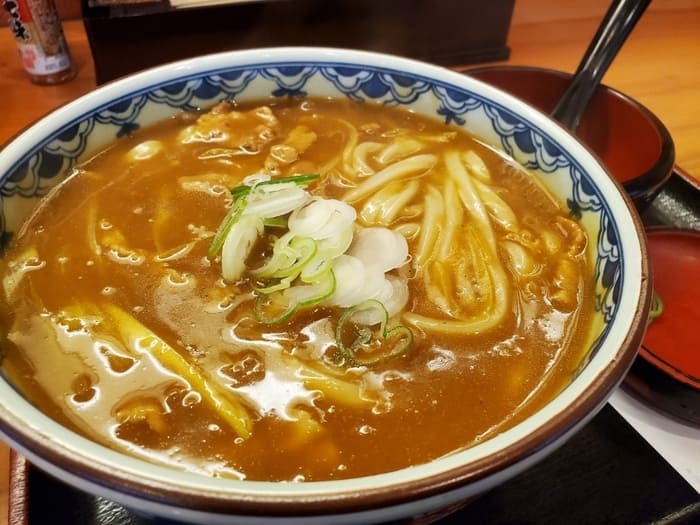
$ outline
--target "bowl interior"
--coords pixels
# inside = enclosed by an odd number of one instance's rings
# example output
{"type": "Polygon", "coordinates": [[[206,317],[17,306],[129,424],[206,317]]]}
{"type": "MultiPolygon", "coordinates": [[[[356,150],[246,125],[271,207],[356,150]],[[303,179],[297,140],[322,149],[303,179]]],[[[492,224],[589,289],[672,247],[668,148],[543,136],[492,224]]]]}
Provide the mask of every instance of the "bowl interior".
{"type": "MultiPolygon", "coordinates": [[[[0,155],[2,198],[2,238],[6,243],[40,199],[62,179],[63,172],[118,137],[184,110],[206,107],[228,97],[241,100],[308,95],[347,98],[401,106],[454,125],[463,126],[486,143],[505,152],[534,173],[582,223],[592,241],[591,260],[594,270],[596,305],[595,328],[589,335],[590,355],[569,387],[532,417],[508,431],[477,446],[421,466],[363,479],[278,486],[262,483],[215,480],[150,465],[124,457],[60,429],[30,405],[5,382],[0,382],[0,423],[3,434],[36,461],[58,464],[58,471],[76,468],[99,485],[126,478],[131,493],[140,491],[176,502],[183,489],[206,500],[256,496],[280,504],[298,496],[345,500],[347,505],[368,504],[393,491],[397,499],[433,491],[438,487],[484,478],[519,462],[568,434],[600,408],[634,359],[648,310],[647,268],[640,225],[622,194],[595,158],[580,143],[547,118],[509,95],[453,72],[408,60],[362,52],[290,48],[220,54],[166,66],[110,84],[51,114],[14,140],[0,155]]],[[[646,150],[635,142],[635,151],[646,150]]]]}

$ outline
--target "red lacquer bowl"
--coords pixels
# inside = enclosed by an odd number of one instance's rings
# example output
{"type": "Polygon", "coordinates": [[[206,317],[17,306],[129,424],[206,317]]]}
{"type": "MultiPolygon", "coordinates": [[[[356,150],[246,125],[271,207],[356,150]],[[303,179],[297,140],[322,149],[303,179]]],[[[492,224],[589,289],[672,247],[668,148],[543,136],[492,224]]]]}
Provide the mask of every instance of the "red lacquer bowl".
{"type": "MultiPolygon", "coordinates": [[[[590,101],[576,134],[603,162],[615,179],[621,183],[640,212],[653,200],[672,173],[675,157],[674,143],[668,130],[658,118],[645,107],[628,96],[608,86],[601,85],[590,101]]],[[[572,75],[561,71],[525,66],[487,66],[466,70],[466,74],[511,93],[549,115],[571,81],[572,75]]]]}
{"type": "Polygon", "coordinates": [[[700,343],[697,338],[700,328],[700,232],[665,228],[650,228],[647,232],[649,254],[651,261],[655,292],[659,295],[663,303],[663,313],[649,325],[639,355],[674,378],[700,391],[700,343]]]}
{"type": "Polygon", "coordinates": [[[647,230],[648,249],[655,289],[663,304],[663,313],[648,326],[639,354],[623,383],[624,388],[666,414],[692,424],[700,425],[700,345],[696,339],[700,320],[700,231],[656,227],[652,227],[647,230]]]}

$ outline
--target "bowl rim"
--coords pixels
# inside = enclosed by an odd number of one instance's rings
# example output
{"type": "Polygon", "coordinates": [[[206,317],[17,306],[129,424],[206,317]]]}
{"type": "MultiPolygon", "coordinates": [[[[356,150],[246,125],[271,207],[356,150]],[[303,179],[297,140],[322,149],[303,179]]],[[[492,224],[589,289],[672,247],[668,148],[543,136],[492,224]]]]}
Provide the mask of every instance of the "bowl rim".
{"type": "MultiPolygon", "coordinates": [[[[650,201],[652,196],[656,195],[671,176],[673,172],[675,161],[675,144],[671,133],[659,117],[646,106],[631,96],[605,83],[600,83],[597,92],[607,93],[609,96],[620,100],[630,107],[639,112],[649,124],[649,129],[654,131],[658,136],[660,147],[659,155],[653,164],[645,171],[634,177],[623,182],[622,185],[634,201],[650,201]]],[[[485,73],[490,71],[511,73],[526,72],[554,76],[567,81],[573,77],[573,73],[546,67],[511,64],[497,64],[495,65],[481,65],[467,68],[462,72],[467,75],[485,73]]]]}
{"type": "MultiPolygon", "coordinates": [[[[154,468],[161,475],[139,474],[138,465],[147,465],[144,460],[134,460],[65,429],[52,435],[44,432],[42,428],[52,429],[51,419],[39,412],[30,424],[7,406],[5,399],[0,404],[0,432],[31,460],[47,469],[55,468],[75,475],[104,490],[175,506],[186,506],[217,512],[242,512],[254,515],[315,514],[326,512],[347,512],[403,503],[438,494],[489,478],[534,456],[553,441],[571,432],[600,409],[631,365],[642,339],[651,297],[651,286],[643,228],[631,201],[590,150],[560,125],[538,110],[497,88],[444,67],[382,53],[334,48],[308,47],[274,47],[240,51],[230,51],[182,60],[156,67],[108,83],[50,113],[12,139],[0,154],[0,158],[18,153],[34,134],[40,134],[73,110],[83,115],[93,113],[121,89],[131,95],[163,83],[159,75],[172,81],[193,72],[198,76],[215,71],[207,64],[228,61],[222,69],[229,69],[236,64],[259,65],[272,58],[278,63],[289,57],[298,62],[337,62],[341,57],[349,64],[385,67],[388,60],[391,69],[459,86],[463,89],[476,90],[490,100],[507,101],[507,107],[527,116],[528,121],[578,150],[575,156],[586,155],[605,179],[601,192],[621,203],[638,240],[639,253],[626,259],[639,268],[639,293],[628,321],[629,326],[620,341],[614,357],[602,370],[588,373],[587,386],[568,405],[549,416],[545,422],[505,447],[497,448],[485,456],[436,472],[424,474],[425,464],[388,473],[347,480],[293,484],[248,481],[232,482],[242,484],[238,491],[228,487],[213,489],[205,483],[171,483],[164,474],[175,472],[166,467],[154,468]],[[95,451],[113,455],[122,461],[106,462],[95,451]],[[110,473],[120,473],[120,483],[110,481],[110,473]],[[293,485],[304,490],[286,490],[293,485]],[[253,485],[260,486],[261,490],[251,490],[253,485]]],[[[486,442],[498,440],[507,432],[486,442]]]]}

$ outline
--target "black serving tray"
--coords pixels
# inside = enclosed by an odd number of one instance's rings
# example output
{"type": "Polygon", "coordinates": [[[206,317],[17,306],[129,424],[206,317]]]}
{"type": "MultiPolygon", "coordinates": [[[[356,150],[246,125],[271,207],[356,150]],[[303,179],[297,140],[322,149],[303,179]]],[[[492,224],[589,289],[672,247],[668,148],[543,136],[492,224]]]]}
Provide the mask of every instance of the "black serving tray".
{"type": "MultiPolygon", "coordinates": [[[[439,520],[439,525],[466,524],[496,525],[597,524],[619,525],[656,524],[683,525],[700,524],[700,496],[610,405],[606,405],[594,418],[559,449],[533,467],[494,489],[456,512],[439,520]]],[[[13,453],[10,486],[10,525],[175,525],[171,522],[144,518],[108,500],[78,491],[47,475],[13,453]]],[[[641,217],[646,225],[665,225],[700,230],[700,188],[695,180],[678,169],[641,217]]]]}

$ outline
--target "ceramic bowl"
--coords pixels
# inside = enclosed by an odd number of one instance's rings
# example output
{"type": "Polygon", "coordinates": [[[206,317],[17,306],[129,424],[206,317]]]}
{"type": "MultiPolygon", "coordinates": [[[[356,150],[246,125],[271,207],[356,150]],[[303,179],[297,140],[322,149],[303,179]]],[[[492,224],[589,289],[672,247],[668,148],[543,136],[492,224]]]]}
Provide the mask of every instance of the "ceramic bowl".
{"type": "Polygon", "coordinates": [[[411,60],[360,51],[304,48],[282,48],[233,52],[202,57],[160,67],[108,84],[53,112],[19,135],[0,154],[2,239],[8,240],[43,196],[62,179],[61,172],[123,135],[184,110],[209,106],[224,98],[248,99],[312,95],[369,101],[400,106],[466,129],[527,167],[581,220],[592,242],[596,310],[588,357],[570,384],[542,409],[514,427],[474,447],[401,470],[354,479],[320,482],[278,483],[216,479],[159,466],[121,454],[83,438],[41,413],[6,382],[0,379],[0,431],[6,441],[38,467],[76,487],[114,501],[143,514],[188,522],[214,524],[283,522],[288,523],[368,523],[436,516],[499,484],[537,462],[563,443],[599,410],[626,373],[638,350],[648,314],[650,295],[645,240],[634,208],[619,186],[587,148],[548,117],[513,97],[465,75],[411,60]]]}
{"type": "MultiPolygon", "coordinates": [[[[622,184],[640,212],[651,202],[671,175],[675,159],[675,147],[670,133],[660,120],[643,105],[626,95],[606,85],[601,85],[592,98],[581,120],[576,136],[590,147],[617,180],[622,184]]],[[[487,66],[468,70],[467,74],[511,93],[546,113],[550,113],[570,82],[572,75],[560,71],[526,66],[487,66]]]]}

